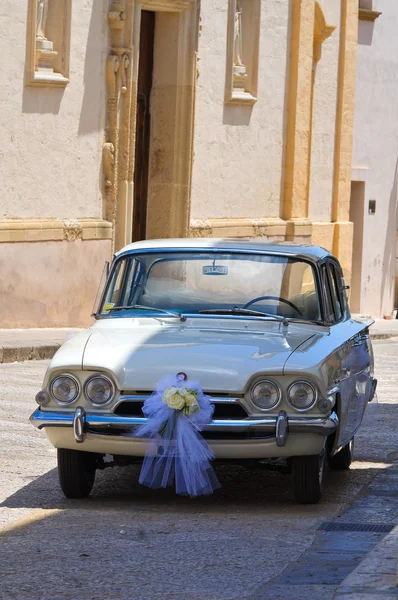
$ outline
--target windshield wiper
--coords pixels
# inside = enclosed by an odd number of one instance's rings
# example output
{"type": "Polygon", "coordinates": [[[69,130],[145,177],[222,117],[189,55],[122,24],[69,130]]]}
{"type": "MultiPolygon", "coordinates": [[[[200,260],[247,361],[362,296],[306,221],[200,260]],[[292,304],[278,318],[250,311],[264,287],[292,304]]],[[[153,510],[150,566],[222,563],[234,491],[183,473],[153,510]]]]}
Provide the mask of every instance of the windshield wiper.
{"type": "Polygon", "coordinates": [[[144,310],[154,312],[160,312],[172,317],[179,318],[184,323],[187,319],[182,313],[178,313],[159,308],[151,307],[135,304],[136,305],[118,306],[112,307],[107,309],[107,311],[114,311],[134,309],[144,310]]]}
{"type": "Polygon", "coordinates": [[[265,317],[281,322],[284,326],[288,326],[289,322],[287,318],[282,316],[269,313],[266,313],[249,309],[235,307],[231,309],[208,309],[199,311],[199,314],[228,315],[230,314],[235,315],[239,315],[256,316],[265,317]]]}

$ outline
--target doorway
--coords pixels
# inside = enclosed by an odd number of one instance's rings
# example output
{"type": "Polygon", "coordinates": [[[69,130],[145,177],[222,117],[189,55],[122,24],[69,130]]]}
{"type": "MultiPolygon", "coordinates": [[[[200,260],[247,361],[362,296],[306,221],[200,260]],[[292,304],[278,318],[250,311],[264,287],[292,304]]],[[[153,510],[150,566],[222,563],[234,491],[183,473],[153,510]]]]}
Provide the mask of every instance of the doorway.
{"type": "Polygon", "coordinates": [[[135,153],[134,196],[133,215],[132,238],[133,242],[146,239],[148,196],[149,162],[150,156],[151,97],[153,77],[154,53],[155,25],[155,12],[149,11],[141,11],[141,18],[139,61],[137,92],[136,132],[135,153]]]}
{"type": "Polygon", "coordinates": [[[351,181],[351,188],[350,213],[350,220],[354,225],[353,246],[352,267],[351,286],[350,301],[351,311],[354,313],[361,313],[362,303],[362,277],[363,255],[364,250],[363,245],[364,234],[365,198],[365,182],[359,181],[351,181]]]}

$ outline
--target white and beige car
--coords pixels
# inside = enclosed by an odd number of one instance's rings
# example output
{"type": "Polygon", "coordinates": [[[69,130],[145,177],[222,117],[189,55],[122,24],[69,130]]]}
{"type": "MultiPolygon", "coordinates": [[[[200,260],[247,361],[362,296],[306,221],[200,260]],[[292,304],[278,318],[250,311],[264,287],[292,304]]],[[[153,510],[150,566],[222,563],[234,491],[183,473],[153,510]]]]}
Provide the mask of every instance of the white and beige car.
{"type": "Polygon", "coordinates": [[[107,465],[111,455],[115,464],[127,464],[143,457],[147,449],[147,441],[134,436],[134,430],[145,422],[142,410],[143,404],[163,377],[183,372],[191,380],[197,380],[215,405],[213,420],[203,433],[217,459],[243,461],[282,457],[291,465],[294,495],[300,503],[314,503],[320,500],[325,459],[333,469],[347,469],[352,461],[354,436],[360,426],[367,403],[373,399],[376,386],[373,371],[373,355],[369,333],[370,323],[351,319],[341,267],[336,259],[323,248],[229,240],[182,239],[139,242],[128,246],[115,255],[95,312],[95,324],[63,345],[53,357],[36,400],[40,407],[31,415],[31,422],[40,429],[44,428],[50,441],[58,450],[58,468],[61,487],[67,498],[88,496],[92,488],[96,470],[107,465]]]}

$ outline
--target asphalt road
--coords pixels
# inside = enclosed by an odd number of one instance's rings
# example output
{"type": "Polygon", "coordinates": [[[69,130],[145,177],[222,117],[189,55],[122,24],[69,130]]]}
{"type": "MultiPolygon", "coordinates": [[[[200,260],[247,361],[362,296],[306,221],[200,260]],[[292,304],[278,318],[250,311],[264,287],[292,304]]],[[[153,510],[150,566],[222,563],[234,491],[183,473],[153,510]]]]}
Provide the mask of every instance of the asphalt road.
{"type": "MultiPolygon", "coordinates": [[[[375,341],[376,366],[379,383],[378,401],[369,406],[362,428],[356,439],[356,460],[349,472],[326,472],[324,501],[316,506],[297,506],[290,493],[290,478],[280,465],[271,463],[261,470],[252,471],[238,467],[222,466],[216,470],[223,488],[212,497],[193,500],[176,497],[171,490],[154,491],[138,486],[138,467],[108,469],[99,473],[91,497],[83,501],[66,501],[58,487],[55,451],[50,446],[44,433],[36,431],[27,420],[35,407],[34,394],[39,388],[48,362],[0,365],[0,599],[41,600],[73,599],[158,600],[212,600],[309,598],[316,600],[332,598],[336,585],[317,577],[317,568],[314,563],[314,580],[310,584],[287,578],[278,597],[271,586],[309,554],[321,523],[342,517],[353,502],[366,496],[366,489],[375,476],[387,471],[398,450],[397,371],[398,340],[375,341]]],[[[381,520],[390,508],[380,504],[367,518],[381,520]]]]}

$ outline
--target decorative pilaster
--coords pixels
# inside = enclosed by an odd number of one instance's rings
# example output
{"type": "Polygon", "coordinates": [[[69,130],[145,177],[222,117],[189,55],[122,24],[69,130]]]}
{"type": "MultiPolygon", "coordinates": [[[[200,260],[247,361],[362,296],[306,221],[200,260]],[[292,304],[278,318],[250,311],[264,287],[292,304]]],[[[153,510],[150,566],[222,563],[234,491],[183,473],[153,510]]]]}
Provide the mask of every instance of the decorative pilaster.
{"type": "Polygon", "coordinates": [[[130,169],[131,153],[129,142],[130,129],[128,125],[130,121],[132,72],[132,30],[134,21],[135,5],[134,0],[112,0],[108,15],[108,20],[110,44],[110,53],[107,59],[106,70],[107,102],[107,120],[105,138],[103,149],[103,172],[104,178],[105,212],[106,219],[113,223],[114,233],[114,247],[119,247],[128,241],[129,231],[125,232],[119,240],[117,222],[122,220],[126,226],[131,226],[128,218],[119,219],[120,215],[127,200],[120,200],[121,191],[128,178],[130,169]]]}
{"type": "Polygon", "coordinates": [[[292,15],[290,49],[288,98],[285,165],[283,212],[283,218],[287,220],[302,220],[308,217],[307,206],[307,196],[311,119],[311,100],[315,13],[313,0],[302,0],[292,3],[292,15]]]}
{"type": "Polygon", "coordinates": [[[340,221],[345,222],[349,221],[351,186],[352,152],[356,85],[356,63],[358,31],[358,0],[342,0],[341,14],[338,89],[336,125],[333,203],[332,220],[336,222],[340,221]]]}

